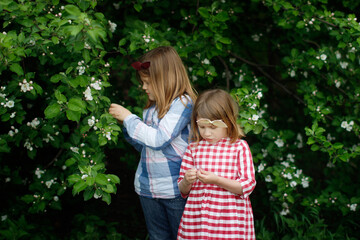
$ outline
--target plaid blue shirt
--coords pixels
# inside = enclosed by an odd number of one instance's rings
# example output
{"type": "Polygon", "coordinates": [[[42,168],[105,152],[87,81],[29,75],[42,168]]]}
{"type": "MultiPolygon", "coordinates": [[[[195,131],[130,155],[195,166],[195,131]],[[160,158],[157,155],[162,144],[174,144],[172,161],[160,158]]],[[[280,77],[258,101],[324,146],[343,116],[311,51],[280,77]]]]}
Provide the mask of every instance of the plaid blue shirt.
{"type": "Polygon", "coordinates": [[[179,174],[182,158],[188,146],[192,108],[193,102],[188,98],[182,97],[182,102],[179,97],[173,101],[169,110],[162,119],[158,119],[158,114],[154,106],[144,110],[143,115],[143,121],[137,116],[133,114],[127,117],[124,121],[124,132],[126,140],[134,146],[141,154],[141,156],[135,176],[134,184],[135,190],[139,195],[147,197],[168,199],[180,196],[177,181],[179,174]]]}

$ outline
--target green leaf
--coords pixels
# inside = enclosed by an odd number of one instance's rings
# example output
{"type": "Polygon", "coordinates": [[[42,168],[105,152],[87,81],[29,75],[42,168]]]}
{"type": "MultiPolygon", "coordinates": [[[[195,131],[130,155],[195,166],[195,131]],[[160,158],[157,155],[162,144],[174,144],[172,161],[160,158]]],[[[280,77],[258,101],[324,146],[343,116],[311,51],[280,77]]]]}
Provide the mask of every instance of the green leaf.
{"type": "Polygon", "coordinates": [[[87,188],[84,192],[84,201],[87,201],[92,198],[95,192],[95,189],[91,188],[92,189],[87,188]]]}
{"type": "Polygon", "coordinates": [[[67,98],[58,90],[55,91],[55,96],[58,101],[65,103],[67,102],[67,98]]]}
{"type": "Polygon", "coordinates": [[[10,65],[10,69],[11,71],[16,73],[16,74],[20,76],[24,75],[24,73],[22,67],[17,63],[13,63],[15,64],[10,65]]]}
{"type": "Polygon", "coordinates": [[[111,202],[111,195],[108,193],[104,192],[102,196],[102,200],[108,204],[108,206],[111,202]]]}
{"type": "Polygon", "coordinates": [[[208,9],[204,8],[205,7],[200,7],[198,10],[198,11],[202,17],[206,19],[210,17],[210,13],[209,13],[208,9]]]}
{"type": "Polygon", "coordinates": [[[76,98],[71,98],[68,103],[68,107],[70,111],[71,110],[76,112],[80,111],[78,112],[85,111],[86,109],[86,104],[82,99],[75,97],[76,98]]]}
{"type": "Polygon", "coordinates": [[[102,185],[107,185],[108,183],[108,177],[107,179],[106,175],[102,174],[98,174],[95,179],[95,182],[102,185]]]}
{"type": "Polygon", "coordinates": [[[74,158],[69,158],[71,159],[67,159],[65,162],[65,166],[69,167],[69,166],[73,165],[76,161],[76,159],[74,158]]]}
{"type": "Polygon", "coordinates": [[[134,4],[134,9],[138,12],[140,12],[142,9],[142,5],[138,4],[134,4]]]}
{"type": "Polygon", "coordinates": [[[77,111],[73,111],[68,109],[67,111],[66,109],[66,115],[68,119],[74,121],[79,122],[81,117],[81,112],[77,111]]]}
{"type": "Polygon", "coordinates": [[[316,151],[320,149],[321,148],[317,145],[315,144],[311,146],[311,150],[314,151],[316,151]]]}
{"type": "Polygon", "coordinates": [[[219,41],[225,44],[231,44],[231,40],[228,38],[220,38],[219,41]]]}
{"type": "Polygon", "coordinates": [[[75,184],[73,187],[73,195],[75,195],[80,192],[84,190],[87,186],[86,182],[82,180],[81,180],[76,183],[75,184]]]}
{"type": "Polygon", "coordinates": [[[75,174],[68,176],[67,181],[71,184],[73,184],[81,180],[81,178],[78,174],[75,174]]]}
{"type": "Polygon", "coordinates": [[[70,16],[70,18],[75,19],[79,18],[77,17],[80,16],[81,12],[80,10],[77,6],[73,5],[67,5],[65,6],[65,10],[70,16]]]}
{"type": "Polygon", "coordinates": [[[53,75],[50,79],[50,80],[52,83],[56,83],[60,81],[60,80],[64,78],[64,76],[60,74],[55,74],[57,75],[53,75]]]}
{"type": "Polygon", "coordinates": [[[53,118],[59,115],[61,111],[61,107],[58,103],[54,103],[50,105],[45,109],[44,113],[46,118],[49,119],[53,118]]]}
{"type": "Polygon", "coordinates": [[[120,182],[120,178],[118,176],[111,174],[107,174],[106,177],[107,175],[107,179],[108,177],[111,181],[112,182],[116,184],[119,184],[120,182]]]}

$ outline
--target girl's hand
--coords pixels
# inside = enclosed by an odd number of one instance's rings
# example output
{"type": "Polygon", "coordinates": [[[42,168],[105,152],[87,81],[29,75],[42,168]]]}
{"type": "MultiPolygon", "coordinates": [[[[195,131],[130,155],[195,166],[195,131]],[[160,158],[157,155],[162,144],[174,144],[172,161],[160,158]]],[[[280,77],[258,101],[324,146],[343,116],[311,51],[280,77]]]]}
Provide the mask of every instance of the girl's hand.
{"type": "Polygon", "coordinates": [[[217,184],[219,177],[213,173],[206,171],[202,169],[201,168],[198,172],[197,170],[197,177],[202,183],[209,184],[217,184]]]}
{"type": "Polygon", "coordinates": [[[189,184],[191,184],[195,182],[197,178],[197,171],[194,167],[193,169],[190,169],[185,172],[184,180],[189,184]]]}
{"type": "Polygon", "coordinates": [[[132,114],[131,112],[122,106],[121,105],[112,103],[110,106],[109,111],[109,112],[113,117],[122,122],[128,116],[132,114]]]}

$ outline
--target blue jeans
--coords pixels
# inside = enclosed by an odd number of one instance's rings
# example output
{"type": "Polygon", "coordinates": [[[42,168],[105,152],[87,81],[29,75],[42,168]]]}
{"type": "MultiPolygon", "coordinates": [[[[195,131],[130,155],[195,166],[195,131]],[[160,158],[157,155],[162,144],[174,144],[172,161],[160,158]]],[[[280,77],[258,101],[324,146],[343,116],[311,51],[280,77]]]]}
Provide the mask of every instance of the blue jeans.
{"type": "Polygon", "coordinates": [[[150,198],[139,196],[144,215],[147,228],[149,234],[150,240],[169,240],[176,239],[179,225],[186,202],[181,196],[173,199],[166,199],[150,198]]]}

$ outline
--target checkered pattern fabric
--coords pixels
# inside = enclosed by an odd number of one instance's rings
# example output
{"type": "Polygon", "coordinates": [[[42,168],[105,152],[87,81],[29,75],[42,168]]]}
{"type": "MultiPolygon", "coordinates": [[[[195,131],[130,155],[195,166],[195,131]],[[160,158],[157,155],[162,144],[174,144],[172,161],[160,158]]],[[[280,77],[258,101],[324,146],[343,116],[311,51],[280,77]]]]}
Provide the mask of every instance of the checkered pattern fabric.
{"type": "Polygon", "coordinates": [[[192,239],[203,240],[207,239],[220,240],[225,239],[250,240],[254,240],[255,236],[253,216],[251,204],[249,197],[256,185],[254,169],[250,148],[245,140],[238,140],[234,143],[230,143],[230,138],[224,138],[215,144],[211,144],[204,140],[200,141],[198,145],[191,143],[188,147],[183,158],[178,183],[182,182],[186,170],[193,168],[209,171],[219,176],[235,180],[240,182],[243,190],[243,195],[238,195],[230,192],[214,184],[205,184],[198,180],[193,184],[187,200],[187,202],[178,231],[178,240],[184,239],[188,240],[192,239]]]}
{"type": "Polygon", "coordinates": [[[190,126],[190,119],[192,111],[192,100],[188,97],[182,97],[182,99],[176,98],[172,103],[169,110],[163,118],[159,119],[155,106],[145,109],[143,113],[143,121],[137,116],[133,114],[127,117],[124,121],[124,128],[123,132],[127,141],[133,145],[141,154],[141,156],[135,176],[134,184],[136,192],[143,197],[170,199],[180,196],[180,192],[178,188],[177,181],[179,174],[182,158],[188,145],[190,126]]]}

